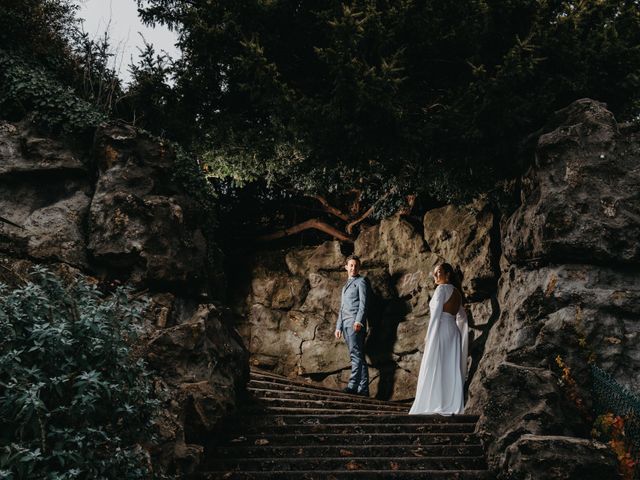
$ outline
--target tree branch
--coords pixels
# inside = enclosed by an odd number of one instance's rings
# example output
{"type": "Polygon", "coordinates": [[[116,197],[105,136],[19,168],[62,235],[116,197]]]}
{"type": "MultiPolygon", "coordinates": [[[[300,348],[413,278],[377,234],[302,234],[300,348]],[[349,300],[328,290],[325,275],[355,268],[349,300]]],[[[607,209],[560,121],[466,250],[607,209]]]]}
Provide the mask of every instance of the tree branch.
{"type": "Polygon", "coordinates": [[[367,218],[374,212],[376,205],[382,201],[389,196],[390,192],[388,192],[380,198],[365,212],[358,218],[348,224],[346,228],[346,232],[350,235],[352,234],[353,228],[367,218]]]}
{"type": "Polygon", "coordinates": [[[360,211],[361,205],[360,201],[362,195],[362,191],[354,188],[349,191],[349,193],[354,193],[355,197],[350,207],[350,211],[353,216],[354,216],[360,211]]]}
{"type": "Polygon", "coordinates": [[[337,208],[329,204],[329,203],[323,196],[319,195],[307,195],[311,198],[315,199],[323,206],[323,210],[328,213],[332,214],[337,217],[346,222],[350,221],[350,217],[337,208]]]}
{"type": "Polygon", "coordinates": [[[259,241],[270,241],[293,235],[308,229],[316,229],[326,233],[341,241],[353,242],[353,240],[342,232],[334,227],[318,219],[311,219],[294,226],[274,232],[270,234],[260,236],[256,239],[259,241]]]}

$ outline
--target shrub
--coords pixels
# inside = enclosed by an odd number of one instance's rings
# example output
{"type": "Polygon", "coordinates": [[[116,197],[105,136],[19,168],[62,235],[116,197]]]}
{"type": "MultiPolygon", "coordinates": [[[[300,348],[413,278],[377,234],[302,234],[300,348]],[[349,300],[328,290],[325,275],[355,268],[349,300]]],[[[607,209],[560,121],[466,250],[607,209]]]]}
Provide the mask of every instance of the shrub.
{"type": "Polygon", "coordinates": [[[10,54],[0,50],[0,104],[4,117],[22,118],[26,115],[30,114],[38,125],[51,131],[68,133],[83,132],[96,126],[108,117],[101,112],[93,105],[78,97],[72,88],[61,83],[45,69],[27,61],[18,56],[10,54]]]}
{"type": "Polygon", "coordinates": [[[134,357],[132,347],[144,308],[143,302],[129,300],[127,289],[121,288],[106,297],[94,286],[81,277],[71,286],[65,286],[59,278],[45,269],[39,268],[32,272],[30,282],[12,290],[0,284],[0,477],[11,479],[138,479],[151,477],[151,467],[146,449],[152,440],[152,417],[159,404],[153,399],[149,374],[142,359],[134,357]]]}

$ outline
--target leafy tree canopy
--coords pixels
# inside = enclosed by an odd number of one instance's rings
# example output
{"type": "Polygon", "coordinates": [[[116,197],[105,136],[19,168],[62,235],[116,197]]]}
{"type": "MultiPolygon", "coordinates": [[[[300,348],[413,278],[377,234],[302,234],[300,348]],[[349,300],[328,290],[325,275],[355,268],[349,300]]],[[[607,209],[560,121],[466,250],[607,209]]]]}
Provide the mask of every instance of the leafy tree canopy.
{"type": "Polygon", "coordinates": [[[176,114],[188,128],[175,134],[202,154],[211,175],[241,184],[263,179],[280,191],[328,195],[358,190],[360,200],[399,197],[419,193],[443,200],[459,199],[520,171],[522,139],[540,128],[550,113],[585,95],[606,102],[620,119],[637,116],[640,94],[640,6],[637,0],[568,1],[564,0],[350,0],[138,0],[145,21],[165,24],[177,30],[184,57],[175,65],[175,93],[181,101],[176,114]]]}
{"type": "Polygon", "coordinates": [[[183,57],[175,62],[147,46],[139,63],[130,67],[135,82],[124,92],[111,68],[108,39],[92,40],[79,30],[73,0],[4,0],[0,5],[0,107],[10,119],[33,113],[42,123],[69,132],[97,123],[103,114],[120,117],[182,144],[188,152],[196,152],[220,188],[220,203],[232,209],[232,216],[248,219],[259,200],[266,209],[260,217],[276,218],[268,201],[278,198],[278,209],[289,200],[301,203],[301,195],[316,198],[315,207],[349,225],[372,212],[383,216],[417,199],[442,202],[457,201],[493,187],[498,180],[519,174],[528,157],[526,138],[534,138],[552,112],[583,96],[607,102],[619,120],[637,118],[640,102],[640,5],[638,0],[569,1],[565,0],[347,0],[137,0],[145,22],[166,24],[178,31],[183,57]]]}

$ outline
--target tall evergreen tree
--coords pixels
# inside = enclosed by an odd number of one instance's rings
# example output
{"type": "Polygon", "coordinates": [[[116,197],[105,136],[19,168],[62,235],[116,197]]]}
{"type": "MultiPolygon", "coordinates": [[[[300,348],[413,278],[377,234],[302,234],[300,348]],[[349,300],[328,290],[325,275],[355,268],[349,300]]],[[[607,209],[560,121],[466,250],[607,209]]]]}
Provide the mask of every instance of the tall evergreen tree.
{"type": "Polygon", "coordinates": [[[176,66],[175,94],[180,98],[179,117],[190,128],[180,133],[180,139],[202,154],[211,175],[240,183],[266,181],[281,191],[324,196],[355,191],[364,208],[381,199],[402,199],[419,193],[445,201],[460,199],[490,186],[497,180],[517,174],[527,159],[522,150],[523,138],[540,129],[550,113],[585,95],[608,103],[618,118],[631,119],[638,114],[640,95],[640,6],[638,0],[604,0],[600,1],[536,0],[350,0],[138,0],[143,18],[150,23],[164,23],[177,30],[184,57],[176,66]]]}

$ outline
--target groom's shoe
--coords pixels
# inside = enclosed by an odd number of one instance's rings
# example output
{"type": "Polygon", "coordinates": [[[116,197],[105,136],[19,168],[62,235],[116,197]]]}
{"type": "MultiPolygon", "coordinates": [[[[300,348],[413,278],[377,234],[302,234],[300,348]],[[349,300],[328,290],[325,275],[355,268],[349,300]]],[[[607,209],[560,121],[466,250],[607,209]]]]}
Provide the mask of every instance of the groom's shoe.
{"type": "Polygon", "coordinates": [[[346,393],[356,395],[357,393],[358,392],[354,389],[347,387],[343,389],[343,392],[346,393]]]}
{"type": "Polygon", "coordinates": [[[368,391],[360,391],[355,393],[360,396],[367,397],[367,399],[370,395],[368,391]]]}

